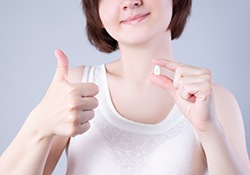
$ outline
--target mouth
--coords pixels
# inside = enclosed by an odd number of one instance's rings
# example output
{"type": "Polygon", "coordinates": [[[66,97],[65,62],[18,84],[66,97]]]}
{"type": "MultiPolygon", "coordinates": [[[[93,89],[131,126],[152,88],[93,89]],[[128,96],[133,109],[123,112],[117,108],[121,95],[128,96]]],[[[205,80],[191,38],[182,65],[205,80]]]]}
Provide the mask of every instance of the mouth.
{"type": "Polygon", "coordinates": [[[130,25],[135,24],[140,22],[146,18],[151,14],[149,13],[145,13],[143,14],[139,14],[129,17],[124,20],[121,21],[122,24],[130,25]]]}

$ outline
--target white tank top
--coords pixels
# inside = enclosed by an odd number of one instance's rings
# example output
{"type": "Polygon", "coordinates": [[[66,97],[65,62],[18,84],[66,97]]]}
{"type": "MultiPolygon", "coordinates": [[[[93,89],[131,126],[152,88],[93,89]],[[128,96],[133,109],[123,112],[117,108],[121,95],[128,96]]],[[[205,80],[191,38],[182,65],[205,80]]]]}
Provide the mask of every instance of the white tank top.
{"type": "Polygon", "coordinates": [[[95,117],[90,121],[91,127],[87,132],[81,135],[71,138],[66,152],[68,160],[67,175],[190,175],[203,175],[206,168],[202,156],[202,152],[194,130],[189,122],[181,113],[176,105],[172,109],[168,116],[161,122],[157,124],[143,124],[129,120],[121,116],[116,110],[113,105],[110,97],[106,74],[105,64],[95,66],[85,67],[83,82],[95,82],[99,87],[99,93],[97,97],[99,101],[99,105],[95,110],[95,117]]]}

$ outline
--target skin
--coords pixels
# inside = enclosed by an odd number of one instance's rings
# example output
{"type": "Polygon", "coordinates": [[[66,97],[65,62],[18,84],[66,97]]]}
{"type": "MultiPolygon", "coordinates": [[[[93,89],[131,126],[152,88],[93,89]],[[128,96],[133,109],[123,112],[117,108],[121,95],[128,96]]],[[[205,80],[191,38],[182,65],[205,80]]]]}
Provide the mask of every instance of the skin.
{"type": "MultiPolygon", "coordinates": [[[[99,7],[100,17],[106,30],[118,41],[121,55],[119,60],[106,64],[107,76],[113,103],[118,112],[124,117],[134,121],[153,124],[162,121],[172,108],[175,103],[191,123],[197,133],[201,148],[200,154],[204,156],[205,167],[196,167],[194,172],[204,172],[207,165],[209,173],[213,175],[222,175],[249,174],[250,170],[249,159],[247,154],[242,117],[237,102],[231,93],[221,86],[213,84],[210,70],[176,62],[173,55],[171,45],[171,32],[166,30],[171,18],[172,4],[170,0],[115,0],[101,0],[99,7]],[[162,74],[158,76],[152,74],[154,65],[160,65],[163,69],[168,70],[171,74],[162,74]],[[126,19],[137,14],[150,14],[142,19],[135,19],[128,22],[126,19]],[[122,93],[126,90],[126,95],[122,93]],[[152,116],[160,116],[156,118],[152,116]]],[[[1,157],[0,162],[0,174],[51,174],[70,138],[87,131],[89,127],[88,121],[92,119],[94,115],[93,110],[98,103],[94,96],[98,93],[97,85],[81,83],[84,67],[78,67],[68,71],[68,60],[65,54],[57,49],[56,54],[58,61],[58,65],[55,77],[44,98],[38,106],[31,112],[19,133],[1,157]]]]}
{"type": "MultiPolygon", "coordinates": [[[[46,173],[51,171],[50,167],[56,164],[57,156],[53,159],[52,155],[60,155],[68,140],[68,138],[81,134],[87,131],[90,126],[88,121],[94,117],[94,113],[93,109],[97,107],[98,103],[97,99],[94,97],[98,92],[98,87],[92,83],[78,83],[70,82],[69,78],[73,75],[68,72],[68,59],[61,51],[57,50],[55,53],[58,63],[55,75],[46,94],[42,100],[34,109],[30,114],[16,137],[1,156],[0,161],[0,174],[7,174],[11,175],[18,174],[42,174],[44,170],[46,173]],[[47,168],[44,169],[47,160],[52,164],[47,168]]],[[[73,80],[77,78],[76,76],[73,80]]]]}

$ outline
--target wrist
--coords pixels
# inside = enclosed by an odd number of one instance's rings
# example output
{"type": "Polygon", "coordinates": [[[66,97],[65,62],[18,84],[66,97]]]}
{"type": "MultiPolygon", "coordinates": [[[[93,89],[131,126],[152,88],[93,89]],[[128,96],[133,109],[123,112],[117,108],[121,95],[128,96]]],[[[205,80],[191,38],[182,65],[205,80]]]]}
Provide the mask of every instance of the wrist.
{"type": "Polygon", "coordinates": [[[213,121],[209,122],[203,130],[197,130],[196,128],[196,131],[198,135],[199,139],[202,142],[200,143],[210,142],[214,140],[222,139],[226,137],[225,136],[224,130],[221,124],[218,120],[219,119],[214,119],[213,121]]]}
{"type": "Polygon", "coordinates": [[[43,125],[44,121],[40,120],[39,113],[35,108],[30,114],[25,122],[23,128],[27,131],[25,132],[29,132],[32,138],[35,138],[36,141],[40,141],[45,140],[50,141],[54,138],[55,134],[54,134],[42,126],[42,123],[43,125]]]}

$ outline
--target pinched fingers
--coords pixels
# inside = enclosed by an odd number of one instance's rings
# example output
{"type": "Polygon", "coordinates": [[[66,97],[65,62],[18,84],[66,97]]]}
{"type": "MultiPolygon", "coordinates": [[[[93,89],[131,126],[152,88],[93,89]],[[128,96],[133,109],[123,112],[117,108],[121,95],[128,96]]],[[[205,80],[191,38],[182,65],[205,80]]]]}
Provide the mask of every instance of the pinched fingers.
{"type": "Polygon", "coordinates": [[[211,72],[207,69],[197,67],[193,66],[187,64],[179,63],[173,60],[163,59],[155,59],[152,61],[155,65],[159,65],[159,66],[171,71],[175,72],[175,74],[179,74],[184,76],[193,75],[207,74],[211,74],[211,72]]]}
{"type": "Polygon", "coordinates": [[[158,76],[154,75],[151,79],[162,87],[169,90],[173,96],[174,97],[176,97],[176,93],[178,93],[177,97],[178,96],[185,100],[194,102],[195,101],[197,97],[202,98],[204,98],[205,93],[207,95],[211,94],[212,84],[212,78],[211,73],[208,69],[200,68],[180,63],[175,62],[171,60],[161,59],[156,59],[158,60],[153,60],[153,63],[162,67],[162,68],[173,72],[174,76],[172,77],[162,74],[158,76]]]}

